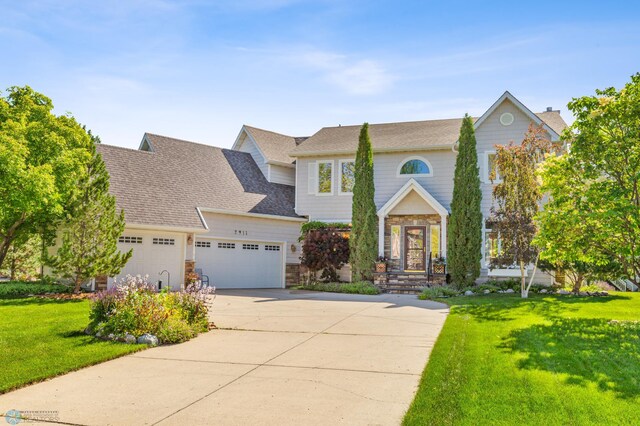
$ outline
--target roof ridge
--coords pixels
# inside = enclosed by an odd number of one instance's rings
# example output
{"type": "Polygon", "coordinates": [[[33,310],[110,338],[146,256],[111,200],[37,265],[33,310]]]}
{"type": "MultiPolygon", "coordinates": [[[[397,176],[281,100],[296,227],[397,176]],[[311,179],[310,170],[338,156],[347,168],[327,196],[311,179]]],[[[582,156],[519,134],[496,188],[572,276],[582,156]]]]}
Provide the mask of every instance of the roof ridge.
{"type": "Polygon", "coordinates": [[[264,129],[246,124],[243,124],[244,127],[251,129],[259,130],[265,132],[269,133],[294,139],[296,137],[277,132],[270,130],[264,129]]]}
{"type": "Polygon", "coordinates": [[[149,135],[164,138],[173,140],[178,142],[191,144],[208,147],[211,148],[223,150],[223,149],[227,149],[229,148],[218,147],[220,146],[211,145],[199,142],[189,141],[190,140],[181,139],[169,136],[163,135],[147,132],[145,132],[145,135],[149,135]]]}
{"type": "Polygon", "coordinates": [[[132,148],[115,145],[109,144],[100,143],[96,144],[96,147],[102,146],[103,147],[113,148],[130,151],[134,152],[138,152],[148,154],[152,154],[155,152],[151,151],[144,151],[136,148],[132,148]]]}
{"type": "MultiPolygon", "coordinates": [[[[371,126],[376,125],[389,125],[400,124],[421,123],[443,121],[461,120],[465,117],[458,118],[448,118],[438,119],[418,120],[414,120],[391,122],[367,123],[371,126]]],[[[353,127],[361,127],[363,124],[352,124],[354,125],[349,125],[327,126],[320,128],[322,129],[344,128],[353,127]]],[[[472,117],[473,120],[477,119],[477,117],[472,117]]]]}

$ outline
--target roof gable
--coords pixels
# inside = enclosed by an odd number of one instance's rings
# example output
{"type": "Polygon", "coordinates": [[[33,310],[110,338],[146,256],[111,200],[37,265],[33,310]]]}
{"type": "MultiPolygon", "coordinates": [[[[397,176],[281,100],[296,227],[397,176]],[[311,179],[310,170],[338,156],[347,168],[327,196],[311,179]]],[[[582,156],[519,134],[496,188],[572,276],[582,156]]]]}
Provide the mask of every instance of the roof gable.
{"type": "Polygon", "coordinates": [[[264,159],[265,163],[291,167],[295,160],[287,154],[296,147],[298,141],[303,138],[298,138],[281,134],[274,132],[246,125],[243,125],[239,134],[232,148],[236,150],[240,149],[244,141],[243,136],[249,138],[255,145],[260,154],[264,159]]]}
{"type": "Polygon", "coordinates": [[[497,99],[486,112],[475,121],[474,126],[475,129],[479,128],[492,113],[504,102],[508,100],[517,108],[523,112],[531,121],[538,125],[542,125],[544,129],[548,132],[552,140],[559,140],[559,134],[539,117],[539,116],[534,113],[510,93],[509,91],[505,91],[501,97],[497,99]]]}

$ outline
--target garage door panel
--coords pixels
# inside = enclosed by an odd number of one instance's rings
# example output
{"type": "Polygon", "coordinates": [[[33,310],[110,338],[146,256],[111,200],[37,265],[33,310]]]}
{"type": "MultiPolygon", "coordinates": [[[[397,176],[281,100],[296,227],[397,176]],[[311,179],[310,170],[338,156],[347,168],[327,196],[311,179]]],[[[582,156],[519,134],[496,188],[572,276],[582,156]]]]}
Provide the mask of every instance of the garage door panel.
{"type": "Polygon", "coordinates": [[[148,275],[149,282],[156,283],[162,280],[162,286],[166,287],[169,283],[172,289],[179,290],[183,279],[182,274],[184,246],[182,235],[176,234],[130,232],[125,232],[118,244],[118,248],[123,252],[133,249],[133,255],[115,279],[120,279],[129,275],[135,276],[139,275],[143,276],[148,275]],[[170,278],[166,274],[160,275],[162,270],[168,270],[170,278]]]}
{"type": "Polygon", "coordinates": [[[256,242],[211,240],[211,245],[206,247],[196,247],[196,265],[203,270],[203,274],[209,277],[211,284],[219,288],[283,288],[283,254],[281,244],[256,242]]]}

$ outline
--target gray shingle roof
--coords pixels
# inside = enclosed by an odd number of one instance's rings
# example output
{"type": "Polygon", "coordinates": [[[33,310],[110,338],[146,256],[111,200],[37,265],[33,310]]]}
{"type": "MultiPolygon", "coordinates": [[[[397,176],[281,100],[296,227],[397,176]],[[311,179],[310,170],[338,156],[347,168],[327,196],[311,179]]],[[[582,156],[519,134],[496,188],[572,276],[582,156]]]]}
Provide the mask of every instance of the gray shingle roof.
{"type": "Polygon", "coordinates": [[[138,224],[205,229],[195,208],[209,208],[241,213],[254,213],[294,217],[298,217],[294,211],[294,187],[268,182],[248,153],[219,148],[147,133],[144,137],[151,145],[153,152],[142,151],[100,144],[97,148],[102,155],[111,176],[111,192],[116,196],[117,206],[124,209],[127,223],[138,224]]]}
{"type": "Polygon", "coordinates": [[[559,111],[556,110],[552,111],[547,111],[535,114],[543,121],[553,130],[560,135],[564,129],[569,126],[567,124],[561,116],[559,111]]]}
{"type": "MultiPolygon", "coordinates": [[[[380,152],[389,151],[402,151],[420,149],[446,148],[455,144],[458,139],[462,118],[448,119],[376,124],[369,124],[369,131],[374,151],[380,152]]],[[[289,154],[295,156],[301,156],[319,154],[346,154],[355,152],[357,149],[359,133],[361,125],[354,125],[350,126],[325,127],[292,150],[289,154]]],[[[535,114],[546,123],[555,131],[559,133],[567,126],[558,111],[535,114]]]]}
{"type": "Polygon", "coordinates": [[[290,157],[288,154],[291,150],[297,146],[296,140],[301,138],[293,137],[261,129],[246,125],[243,126],[251,135],[258,145],[263,154],[265,155],[268,162],[277,162],[291,164],[294,162],[294,158],[290,157]]]}

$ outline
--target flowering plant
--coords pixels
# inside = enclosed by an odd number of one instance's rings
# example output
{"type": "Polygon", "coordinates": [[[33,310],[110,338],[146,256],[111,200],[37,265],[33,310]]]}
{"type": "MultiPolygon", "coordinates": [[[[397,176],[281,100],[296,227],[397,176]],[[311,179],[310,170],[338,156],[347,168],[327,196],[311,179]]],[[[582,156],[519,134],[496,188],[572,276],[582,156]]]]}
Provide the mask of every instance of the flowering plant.
{"type": "Polygon", "coordinates": [[[120,337],[129,334],[137,336],[147,333],[157,335],[166,343],[173,343],[186,340],[208,329],[208,315],[212,300],[209,296],[215,292],[215,288],[205,287],[198,281],[190,285],[183,291],[158,290],[146,277],[129,275],[107,290],[98,292],[93,298],[90,316],[90,327],[105,334],[113,334],[120,337]]]}

